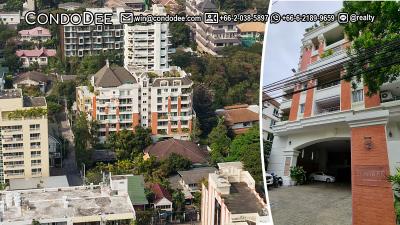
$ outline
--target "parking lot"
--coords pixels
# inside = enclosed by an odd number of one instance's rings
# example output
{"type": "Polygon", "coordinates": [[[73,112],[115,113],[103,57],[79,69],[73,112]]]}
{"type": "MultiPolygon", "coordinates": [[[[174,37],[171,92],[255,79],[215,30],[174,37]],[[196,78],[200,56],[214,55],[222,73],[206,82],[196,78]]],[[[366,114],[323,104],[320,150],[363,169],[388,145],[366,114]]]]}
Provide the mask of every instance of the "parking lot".
{"type": "Polygon", "coordinates": [[[316,183],[297,186],[273,188],[268,191],[273,219],[275,225],[335,225],[339,224],[344,225],[351,225],[352,216],[351,197],[351,186],[347,183],[322,183],[318,182],[316,183]]]}

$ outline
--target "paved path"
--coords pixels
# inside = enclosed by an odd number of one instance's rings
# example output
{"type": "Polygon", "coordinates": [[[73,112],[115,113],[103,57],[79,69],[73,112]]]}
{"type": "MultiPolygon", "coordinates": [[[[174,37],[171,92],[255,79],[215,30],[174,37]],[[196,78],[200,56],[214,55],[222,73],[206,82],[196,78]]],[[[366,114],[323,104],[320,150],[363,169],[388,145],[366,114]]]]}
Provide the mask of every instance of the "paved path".
{"type": "Polygon", "coordinates": [[[273,188],[268,191],[270,201],[273,220],[275,225],[351,225],[352,210],[351,205],[351,188],[349,184],[343,184],[335,183],[333,184],[319,183],[305,185],[288,187],[273,188]]]}

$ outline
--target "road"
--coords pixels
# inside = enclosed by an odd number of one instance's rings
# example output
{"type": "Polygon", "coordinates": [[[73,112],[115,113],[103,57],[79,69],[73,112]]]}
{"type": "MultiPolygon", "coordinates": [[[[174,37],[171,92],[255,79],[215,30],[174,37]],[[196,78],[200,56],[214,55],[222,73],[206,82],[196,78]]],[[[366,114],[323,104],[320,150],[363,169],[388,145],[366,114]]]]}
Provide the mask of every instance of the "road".
{"type": "MultiPolygon", "coordinates": [[[[77,166],[75,152],[74,141],[74,137],[70,123],[68,119],[68,113],[66,107],[64,111],[57,116],[57,120],[60,121],[60,132],[62,136],[65,140],[69,142],[67,150],[67,154],[65,159],[63,161],[63,169],[65,174],[67,175],[68,181],[71,186],[75,186],[82,185],[82,181],[79,170],[77,166]]],[[[64,105],[66,106],[66,100],[64,105]]]]}
{"type": "Polygon", "coordinates": [[[272,188],[268,193],[271,205],[272,216],[275,225],[352,225],[352,219],[351,188],[349,184],[335,183],[315,183],[311,184],[288,187],[272,188]]]}

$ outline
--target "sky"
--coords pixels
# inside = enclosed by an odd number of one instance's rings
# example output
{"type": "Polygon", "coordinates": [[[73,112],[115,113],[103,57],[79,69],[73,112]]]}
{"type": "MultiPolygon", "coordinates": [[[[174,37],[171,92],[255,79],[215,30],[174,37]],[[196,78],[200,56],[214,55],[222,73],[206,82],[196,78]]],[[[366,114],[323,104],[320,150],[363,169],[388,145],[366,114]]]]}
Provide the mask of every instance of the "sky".
{"type": "MultiPolygon", "coordinates": [[[[298,23],[294,22],[290,23],[285,22],[281,22],[277,24],[269,24],[266,39],[266,46],[264,49],[264,60],[263,85],[269,84],[293,75],[292,68],[297,70],[300,54],[301,40],[306,29],[315,23],[306,22],[302,23],[298,23]]],[[[271,13],[276,12],[282,14],[286,13],[295,14],[314,14],[333,13],[342,8],[342,1],[280,1],[272,0],[272,4],[271,13]]]]}

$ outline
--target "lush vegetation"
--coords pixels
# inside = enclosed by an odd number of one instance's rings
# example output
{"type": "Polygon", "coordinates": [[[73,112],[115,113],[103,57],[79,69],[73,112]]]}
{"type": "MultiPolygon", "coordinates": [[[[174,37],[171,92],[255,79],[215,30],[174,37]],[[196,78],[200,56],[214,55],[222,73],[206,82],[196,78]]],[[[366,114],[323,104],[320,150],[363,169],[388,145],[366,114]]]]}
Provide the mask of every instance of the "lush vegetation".
{"type": "Polygon", "coordinates": [[[170,23],[169,26],[169,30],[173,38],[171,38],[172,47],[178,47],[182,46],[187,47],[191,45],[190,34],[190,28],[184,23],[170,23]]]}
{"type": "Polygon", "coordinates": [[[351,49],[357,54],[357,62],[353,63],[346,68],[349,81],[353,75],[360,81],[362,77],[364,82],[368,87],[368,94],[373,94],[378,92],[382,84],[386,82],[393,82],[400,74],[400,66],[399,62],[393,61],[400,58],[400,51],[388,51],[394,48],[389,46],[393,41],[397,41],[397,46],[400,39],[400,19],[399,14],[400,2],[392,1],[383,1],[361,2],[345,1],[343,11],[347,12],[351,14],[355,13],[360,15],[369,14],[376,17],[373,23],[366,21],[359,21],[345,24],[345,32],[352,43],[351,49]],[[374,52],[365,52],[369,48],[375,48],[374,52]],[[385,65],[385,63],[395,63],[391,65],[385,65]]]}
{"type": "Polygon", "coordinates": [[[38,107],[35,107],[33,108],[21,110],[16,110],[8,113],[7,118],[11,120],[12,119],[31,118],[36,118],[44,116],[47,116],[47,109],[38,107]]]}
{"type": "Polygon", "coordinates": [[[142,153],[144,149],[152,143],[151,134],[151,129],[146,129],[140,126],[136,126],[134,132],[127,130],[123,130],[117,133],[111,133],[107,139],[107,143],[108,147],[109,147],[115,151],[118,160],[128,159],[132,160],[137,157],[141,153],[142,153]]]}
{"type": "Polygon", "coordinates": [[[388,176],[388,180],[392,183],[394,192],[395,192],[394,196],[395,200],[394,207],[395,205],[395,211],[398,223],[399,221],[400,223],[400,168],[397,168],[397,173],[394,175],[392,175],[388,176]]]}
{"type": "Polygon", "coordinates": [[[306,173],[302,166],[294,166],[290,168],[290,177],[294,180],[295,180],[297,184],[303,184],[306,180],[306,173]]]}

